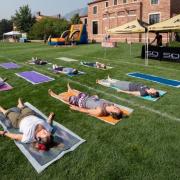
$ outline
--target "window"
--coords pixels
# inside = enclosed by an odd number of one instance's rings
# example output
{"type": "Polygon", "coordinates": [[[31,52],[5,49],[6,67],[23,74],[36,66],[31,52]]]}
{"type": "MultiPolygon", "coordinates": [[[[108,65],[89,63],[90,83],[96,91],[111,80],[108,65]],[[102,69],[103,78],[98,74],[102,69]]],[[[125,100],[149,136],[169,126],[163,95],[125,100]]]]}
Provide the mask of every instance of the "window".
{"type": "Polygon", "coordinates": [[[97,6],[94,6],[93,9],[93,14],[97,14],[97,6]]]}
{"type": "Polygon", "coordinates": [[[135,15],[136,14],[136,10],[129,10],[128,13],[128,15],[135,15]]]}
{"type": "Polygon", "coordinates": [[[127,0],[123,0],[123,3],[127,3],[127,0]]]}
{"type": "Polygon", "coordinates": [[[114,0],[114,6],[118,5],[117,4],[117,0],[114,0]]]}
{"type": "Polygon", "coordinates": [[[98,21],[93,21],[92,26],[92,30],[93,32],[92,31],[93,35],[99,34],[98,33],[98,21]]]}
{"type": "Polygon", "coordinates": [[[87,18],[84,19],[84,24],[87,24],[87,18]]]}
{"type": "Polygon", "coordinates": [[[149,15],[149,24],[154,24],[160,22],[160,14],[153,14],[149,15]]]}
{"type": "Polygon", "coordinates": [[[151,0],[151,4],[159,4],[159,0],[151,0]]]}
{"type": "Polygon", "coordinates": [[[109,5],[109,3],[107,2],[105,2],[105,7],[108,7],[109,5]]]}
{"type": "Polygon", "coordinates": [[[120,11],[116,13],[118,14],[116,15],[120,16],[124,16],[125,15],[125,11],[120,11]]]}

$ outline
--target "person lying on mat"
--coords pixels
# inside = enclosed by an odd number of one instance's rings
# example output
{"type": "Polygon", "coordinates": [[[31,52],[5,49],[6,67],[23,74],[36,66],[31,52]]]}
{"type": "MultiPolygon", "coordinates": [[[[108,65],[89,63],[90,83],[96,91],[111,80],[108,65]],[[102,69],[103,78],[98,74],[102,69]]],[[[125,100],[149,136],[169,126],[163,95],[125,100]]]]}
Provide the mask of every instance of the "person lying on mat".
{"type": "Polygon", "coordinates": [[[66,101],[67,102],[71,105],[71,109],[80,111],[81,112],[87,113],[94,116],[111,116],[115,119],[121,119],[123,114],[123,113],[120,108],[115,105],[114,104],[107,101],[99,98],[97,95],[93,96],[91,96],[85,93],[80,92],[71,88],[68,83],[68,92],[74,95],[70,96],[71,97],[64,97],[60,95],[55,94],[50,88],[48,92],[49,94],[49,95],[55,98],[66,101]]]}
{"type": "Polygon", "coordinates": [[[78,74],[78,70],[74,68],[68,68],[67,66],[67,68],[60,66],[59,66],[55,64],[54,63],[52,67],[53,69],[53,70],[61,72],[68,74],[75,74],[73,75],[78,74]]]}
{"type": "MultiPolygon", "coordinates": [[[[108,79],[104,80],[103,83],[104,84],[107,86],[116,87],[114,88],[120,89],[116,91],[121,92],[123,92],[129,94],[131,94],[137,96],[149,96],[149,95],[154,98],[156,98],[160,96],[158,91],[157,90],[153,88],[149,88],[148,86],[141,84],[131,82],[127,81],[123,81],[111,79],[108,75],[108,79]]],[[[98,80],[95,82],[99,83],[100,81],[102,84],[102,80],[98,80]]]]}
{"type": "Polygon", "coordinates": [[[55,113],[51,112],[48,118],[47,122],[37,116],[35,112],[33,111],[28,107],[24,106],[24,105],[20,98],[19,97],[17,108],[18,108],[18,112],[16,112],[10,109],[9,110],[5,110],[4,108],[0,106],[0,112],[4,114],[10,121],[13,127],[15,128],[19,128],[19,134],[10,133],[6,131],[0,131],[0,135],[8,137],[14,140],[21,141],[19,142],[26,143],[35,143],[35,147],[40,150],[47,150],[51,147],[54,142],[53,141],[53,137],[51,133],[53,129],[51,126],[54,115],[54,114],[55,113]]]}
{"type": "Polygon", "coordinates": [[[94,62],[90,63],[92,62],[82,62],[83,65],[91,66],[96,68],[105,69],[108,67],[104,64],[99,62],[92,63],[94,62]]]}
{"type": "Polygon", "coordinates": [[[4,85],[7,79],[5,77],[4,79],[0,79],[0,87],[4,85]]]}
{"type": "Polygon", "coordinates": [[[48,62],[41,59],[39,59],[36,57],[37,58],[32,57],[32,61],[31,59],[28,63],[33,63],[37,65],[46,65],[47,63],[48,62]]]}

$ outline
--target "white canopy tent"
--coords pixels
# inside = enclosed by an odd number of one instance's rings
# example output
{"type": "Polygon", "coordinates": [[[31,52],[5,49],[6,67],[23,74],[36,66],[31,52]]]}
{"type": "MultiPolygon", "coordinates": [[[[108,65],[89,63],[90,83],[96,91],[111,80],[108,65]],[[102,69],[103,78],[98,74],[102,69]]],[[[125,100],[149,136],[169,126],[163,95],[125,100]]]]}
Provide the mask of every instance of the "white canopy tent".
{"type": "MultiPolygon", "coordinates": [[[[166,32],[164,33],[169,32],[180,32],[180,14],[178,15],[177,15],[171,18],[166,20],[152,25],[148,27],[147,38],[148,40],[149,32],[162,32],[162,33],[166,32]]],[[[148,53],[147,54],[147,65],[148,63],[148,53]]],[[[148,52],[148,42],[147,45],[147,49],[146,51],[148,52]]]]}
{"type": "Polygon", "coordinates": [[[17,31],[12,31],[10,32],[5,33],[2,35],[7,36],[12,36],[15,35],[13,36],[20,35],[21,35],[21,33],[17,31]]]}
{"type": "Polygon", "coordinates": [[[4,33],[3,36],[3,42],[4,40],[5,35],[6,36],[10,36],[14,37],[22,35],[23,34],[17,31],[9,31],[11,32],[4,33]]]}
{"type": "MultiPolygon", "coordinates": [[[[147,26],[148,24],[144,22],[137,19],[135,20],[134,20],[125,24],[122,25],[115,28],[114,28],[107,30],[108,33],[113,34],[128,34],[141,33],[145,33],[146,39],[145,37],[146,41],[145,39],[145,44],[147,44],[147,38],[146,33],[147,35],[146,31],[147,33],[147,26]]],[[[148,62],[147,57],[146,55],[145,61],[145,65],[149,65],[146,63],[148,62]]],[[[130,55],[131,53],[131,42],[130,44],[130,55]]],[[[146,45],[145,46],[146,48],[146,45]]]]}

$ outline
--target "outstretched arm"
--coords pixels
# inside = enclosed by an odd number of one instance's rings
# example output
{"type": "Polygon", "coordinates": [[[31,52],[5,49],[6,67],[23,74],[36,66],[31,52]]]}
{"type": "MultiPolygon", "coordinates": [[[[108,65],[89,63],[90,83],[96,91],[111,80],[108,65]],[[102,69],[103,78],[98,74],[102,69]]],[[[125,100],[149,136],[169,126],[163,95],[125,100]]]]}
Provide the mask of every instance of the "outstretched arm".
{"type": "Polygon", "coordinates": [[[88,109],[82,108],[75,106],[70,106],[71,109],[74,110],[81,112],[86,113],[93,116],[100,116],[101,112],[102,111],[98,108],[94,109],[88,109]]]}
{"type": "Polygon", "coordinates": [[[141,96],[140,92],[138,91],[129,91],[117,90],[117,92],[122,92],[127,94],[131,94],[137,96],[141,96]]]}
{"type": "Polygon", "coordinates": [[[0,135],[8,137],[11,139],[19,141],[21,141],[23,136],[22,134],[17,134],[11,133],[4,131],[0,131],[0,135]]]}
{"type": "Polygon", "coordinates": [[[47,120],[48,124],[52,125],[52,124],[55,114],[56,113],[52,112],[49,114],[49,116],[47,120]]]}

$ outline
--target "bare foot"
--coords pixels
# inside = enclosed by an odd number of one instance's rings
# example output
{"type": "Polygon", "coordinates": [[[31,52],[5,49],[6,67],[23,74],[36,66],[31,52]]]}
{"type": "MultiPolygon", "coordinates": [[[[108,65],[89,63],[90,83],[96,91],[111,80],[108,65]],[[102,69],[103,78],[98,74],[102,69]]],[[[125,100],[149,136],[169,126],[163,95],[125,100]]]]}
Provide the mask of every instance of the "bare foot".
{"type": "Polygon", "coordinates": [[[58,97],[58,95],[54,93],[50,88],[48,91],[48,94],[53,97],[58,97]]]}
{"type": "Polygon", "coordinates": [[[4,114],[8,111],[6,110],[1,106],[0,107],[0,112],[2,112],[4,114]]]}
{"type": "Polygon", "coordinates": [[[24,103],[22,102],[21,98],[18,99],[18,103],[17,107],[19,108],[23,108],[24,107],[24,103]]]}
{"type": "Polygon", "coordinates": [[[72,90],[68,82],[67,85],[68,91],[72,90]]]}

